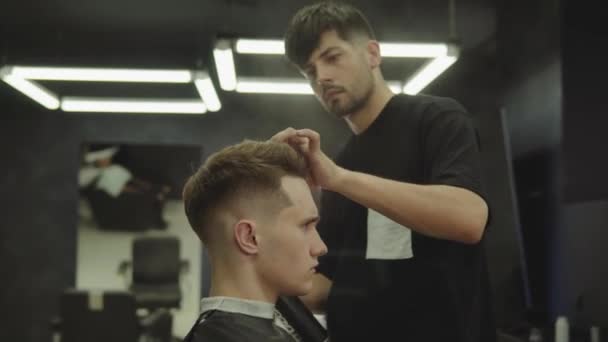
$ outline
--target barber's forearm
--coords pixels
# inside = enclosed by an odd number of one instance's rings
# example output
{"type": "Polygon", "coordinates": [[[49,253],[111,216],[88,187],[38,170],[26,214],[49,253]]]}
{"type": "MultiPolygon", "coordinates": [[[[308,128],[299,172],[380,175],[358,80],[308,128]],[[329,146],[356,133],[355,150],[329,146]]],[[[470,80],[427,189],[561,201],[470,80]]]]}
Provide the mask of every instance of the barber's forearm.
{"type": "Polygon", "coordinates": [[[332,284],[331,280],[319,273],[318,273],[313,276],[313,286],[311,291],[307,294],[299,297],[311,312],[318,314],[322,314],[326,312],[326,304],[330,289],[332,284]]]}
{"type": "Polygon", "coordinates": [[[341,169],[340,176],[332,185],[332,189],[327,189],[339,193],[364,206],[375,210],[390,218],[396,222],[420,233],[437,238],[467,243],[477,243],[481,238],[487,220],[488,210],[485,201],[473,192],[462,188],[444,185],[421,185],[396,181],[382,178],[367,174],[341,169]]]}
{"type": "Polygon", "coordinates": [[[299,297],[308,309],[315,314],[324,314],[326,311],[325,304],[326,306],[326,300],[323,300],[319,298],[315,298],[315,297],[308,294],[309,295],[301,296],[299,297]]]}

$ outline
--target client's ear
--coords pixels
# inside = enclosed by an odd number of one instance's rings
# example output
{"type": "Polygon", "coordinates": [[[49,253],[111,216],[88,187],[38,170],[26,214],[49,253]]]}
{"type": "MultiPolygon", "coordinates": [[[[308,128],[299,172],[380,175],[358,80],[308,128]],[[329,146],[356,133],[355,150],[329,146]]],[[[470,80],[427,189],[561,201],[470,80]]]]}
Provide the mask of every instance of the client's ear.
{"type": "Polygon", "coordinates": [[[258,243],[256,239],[256,227],[255,222],[248,220],[240,220],[235,224],[234,229],[234,235],[235,241],[238,247],[243,253],[248,254],[257,254],[258,250],[258,243]]]}

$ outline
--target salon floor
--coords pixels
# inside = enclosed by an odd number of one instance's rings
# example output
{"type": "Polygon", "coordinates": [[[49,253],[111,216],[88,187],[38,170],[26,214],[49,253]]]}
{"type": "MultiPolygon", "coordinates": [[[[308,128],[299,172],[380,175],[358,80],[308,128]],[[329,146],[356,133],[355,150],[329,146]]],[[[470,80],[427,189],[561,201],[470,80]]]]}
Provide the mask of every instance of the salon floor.
{"type": "Polygon", "coordinates": [[[119,274],[118,268],[122,261],[131,260],[131,247],[133,239],[137,236],[146,235],[174,235],[180,239],[180,249],[181,259],[189,261],[189,270],[181,278],[182,298],[181,309],[174,311],[173,328],[174,336],[182,338],[188,331],[198,315],[200,298],[201,280],[201,246],[199,241],[191,230],[183,211],[183,203],[177,199],[166,202],[163,215],[168,224],[167,230],[153,230],[146,232],[120,232],[99,230],[91,219],[89,210],[85,202],[81,200],[78,245],[77,272],[76,286],[80,289],[101,290],[124,290],[128,288],[130,277],[119,274]]]}

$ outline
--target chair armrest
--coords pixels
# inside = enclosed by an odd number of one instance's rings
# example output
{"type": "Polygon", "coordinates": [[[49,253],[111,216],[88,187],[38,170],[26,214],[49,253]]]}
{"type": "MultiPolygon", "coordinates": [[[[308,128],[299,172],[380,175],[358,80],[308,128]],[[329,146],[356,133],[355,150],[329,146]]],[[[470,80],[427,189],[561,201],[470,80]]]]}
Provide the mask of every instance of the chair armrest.
{"type": "Polygon", "coordinates": [[[144,341],[168,341],[171,339],[172,323],[173,319],[170,311],[166,309],[156,309],[146,316],[139,319],[139,327],[144,341]]]}
{"type": "Polygon", "coordinates": [[[166,317],[171,315],[171,313],[166,309],[156,309],[147,315],[141,318],[140,317],[139,323],[141,327],[145,329],[153,326],[159,322],[159,320],[161,320],[166,317]]]}

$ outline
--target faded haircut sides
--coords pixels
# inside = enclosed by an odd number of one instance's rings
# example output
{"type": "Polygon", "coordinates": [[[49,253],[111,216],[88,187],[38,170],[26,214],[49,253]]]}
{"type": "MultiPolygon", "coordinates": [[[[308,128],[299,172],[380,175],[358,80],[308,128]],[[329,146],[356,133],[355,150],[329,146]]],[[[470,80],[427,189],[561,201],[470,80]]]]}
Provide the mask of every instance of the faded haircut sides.
{"type": "Polygon", "coordinates": [[[226,147],[210,156],[202,166],[189,178],[184,187],[182,196],[184,201],[185,213],[192,228],[203,242],[206,242],[209,232],[209,223],[214,221],[215,210],[229,207],[236,199],[244,197],[254,201],[277,200],[271,204],[279,210],[291,204],[288,197],[281,189],[281,179],[285,176],[292,176],[306,179],[308,172],[305,159],[287,144],[270,141],[256,141],[246,140],[240,143],[226,147]]]}

